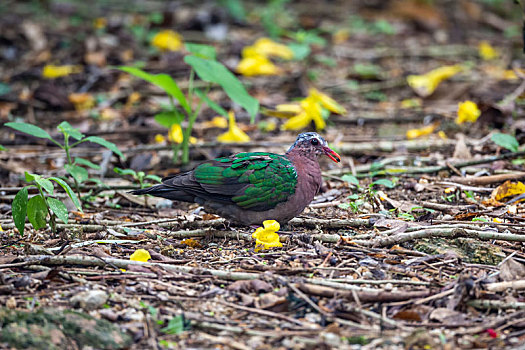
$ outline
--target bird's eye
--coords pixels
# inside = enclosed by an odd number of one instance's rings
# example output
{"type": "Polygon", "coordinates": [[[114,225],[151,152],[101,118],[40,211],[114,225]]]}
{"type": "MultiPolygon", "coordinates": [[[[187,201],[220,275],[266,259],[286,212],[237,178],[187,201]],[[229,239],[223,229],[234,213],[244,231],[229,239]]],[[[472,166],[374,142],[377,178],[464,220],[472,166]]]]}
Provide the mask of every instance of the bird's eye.
{"type": "Polygon", "coordinates": [[[316,146],[317,145],[319,144],[319,140],[316,138],[315,138],[311,140],[311,144],[316,146]]]}

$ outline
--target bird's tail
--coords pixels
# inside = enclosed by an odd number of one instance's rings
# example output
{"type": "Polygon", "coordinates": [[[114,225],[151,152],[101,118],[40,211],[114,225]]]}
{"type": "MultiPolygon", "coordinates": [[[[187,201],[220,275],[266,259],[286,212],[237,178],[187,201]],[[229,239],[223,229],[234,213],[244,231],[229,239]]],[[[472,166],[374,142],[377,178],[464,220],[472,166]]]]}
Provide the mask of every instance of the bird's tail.
{"type": "Polygon", "coordinates": [[[158,184],[150,187],[141,189],[133,190],[128,193],[135,195],[146,195],[148,194],[156,197],[160,197],[172,200],[185,201],[189,202],[193,201],[193,196],[180,189],[162,184],[158,184]]]}
{"type": "Polygon", "coordinates": [[[158,184],[160,185],[156,185],[146,188],[138,189],[128,192],[134,195],[144,195],[149,194],[155,196],[160,196],[165,193],[167,192],[174,191],[173,187],[170,187],[163,184],[158,184]]]}

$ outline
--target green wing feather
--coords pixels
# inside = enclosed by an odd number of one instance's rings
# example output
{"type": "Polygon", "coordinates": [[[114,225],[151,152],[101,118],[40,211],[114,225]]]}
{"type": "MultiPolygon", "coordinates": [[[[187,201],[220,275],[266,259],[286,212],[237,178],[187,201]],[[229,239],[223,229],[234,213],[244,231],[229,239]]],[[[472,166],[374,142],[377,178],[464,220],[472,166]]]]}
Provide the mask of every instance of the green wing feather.
{"type": "Polygon", "coordinates": [[[195,169],[194,174],[195,179],[205,191],[211,194],[229,197],[235,203],[242,208],[259,211],[267,210],[273,208],[278,204],[285,201],[295,193],[297,181],[297,173],[291,162],[284,156],[270,153],[258,152],[251,153],[241,153],[228,158],[219,158],[207,163],[202,164],[195,169]]]}

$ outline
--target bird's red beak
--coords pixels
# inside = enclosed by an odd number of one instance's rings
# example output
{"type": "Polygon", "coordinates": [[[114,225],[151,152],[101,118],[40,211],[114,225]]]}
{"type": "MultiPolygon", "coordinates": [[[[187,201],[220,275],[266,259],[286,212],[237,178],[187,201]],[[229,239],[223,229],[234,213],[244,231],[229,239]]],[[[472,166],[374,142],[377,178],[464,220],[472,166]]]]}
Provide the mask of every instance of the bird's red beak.
{"type": "Polygon", "coordinates": [[[326,147],[323,147],[323,150],[328,157],[335,162],[337,162],[337,163],[341,161],[341,157],[334,151],[328,147],[324,146],[326,147]]]}

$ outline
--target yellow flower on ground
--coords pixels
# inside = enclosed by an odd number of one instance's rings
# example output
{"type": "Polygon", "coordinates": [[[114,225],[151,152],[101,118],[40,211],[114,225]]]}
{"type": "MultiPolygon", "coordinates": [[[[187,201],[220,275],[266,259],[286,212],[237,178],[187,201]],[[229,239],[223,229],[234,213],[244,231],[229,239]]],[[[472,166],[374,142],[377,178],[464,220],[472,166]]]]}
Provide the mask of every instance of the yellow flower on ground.
{"type": "Polygon", "coordinates": [[[228,113],[229,117],[229,122],[228,131],[218,136],[217,139],[219,142],[228,143],[241,143],[250,141],[250,137],[236,125],[235,116],[232,110],[228,113]]]}
{"type": "Polygon", "coordinates": [[[425,74],[421,75],[409,75],[407,78],[407,83],[419,96],[424,97],[430,96],[432,94],[442,81],[448,79],[463,70],[463,67],[460,65],[454,65],[452,66],[446,66],[435,69],[425,74]]]}
{"type": "Polygon", "coordinates": [[[155,143],[160,144],[162,144],[166,142],[166,138],[162,135],[160,134],[156,134],[154,138],[155,142],[155,143]]]}
{"type": "Polygon", "coordinates": [[[162,51],[178,51],[182,49],[183,43],[182,36],[176,32],[172,30],[162,30],[155,35],[151,41],[151,45],[162,51]]]}
{"type": "MultiPolygon", "coordinates": [[[[183,142],[183,133],[182,128],[180,124],[173,124],[170,128],[168,132],[168,140],[171,142],[177,143],[179,144],[183,142]]],[[[198,141],[197,140],[196,138],[191,136],[190,139],[190,144],[194,144],[198,141]]]]}
{"type": "Polygon", "coordinates": [[[294,55],[292,50],[285,45],[276,42],[268,38],[260,38],[251,46],[257,54],[267,57],[279,57],[288,60],[292,59],[294,55]]]}
{"type": "Polygon", "coordinates": [[[95,100],[93,96],[91,94],[87,93],[73,93],[68,96],[69,101],[70,101],[74,106],[77,111],[81,111],[85,110],[90,109],[95,105],[95,100]]]}
{"type": "Polygon", "coordinates": [[[217,116],[213,118],[211,119],[213,120],[204,122],[203,125],[206,128],[224,128],[228,127],[228,123],[227,119],[221,116],[217,116]]]}
{"type": "Polygon", "coordinates": [[[255,232],[251,236],[256,239],[256,243],[255,250],[257,252],[261,250],[269,249],[275,247],[282,247],[282,243],[280,243],[279,236],[277,232],[280,228],[280,224],[274,220],[265,220],[262,227],[257,228],[255,232]]]}
{"type": "Polygon", "coordinates": [[[309,90],[309,95],[298,104],[286,104],[278,105],[275,111],[267,113],[269,115],[283,117],[288,117],[288,115],[292,115],[288,121],[280,127],[284,130],[299,130],[305,128],[313,121],[315,124],[317,130],[321,130],[326,127],[326,123],[322,115],[322,107],[334,113],[343,114],[347,112],[345,108],[338,104],[337,102],[327,95],[313,88],[309,90]]]}
{"type": "Polygon", "coordinates": [[[498,58],[499,54],[499,52],[494,48],[486,41],[481,41],[478,46],[479,56],[484,60],[492,60],[498,58]]]}
{"type": "Polygon", "coordinates": [[[260,55],[255,55],[248,57],[244,57],[239,63],[236,69],[237,72],[245,76],[270,75],[278,75],[282,73],[282,70],[270,61],[267,57],[260,55]]]}
{"type": "Polygon", "coordinates": [[[43,77],[49,79],[53,79],[79,73],[83,71],[83,67],[79,65],[66,65],[58,66],[49,64],[43,67],[42,74],[43,77]]]}
{"type": "Polygon", "coordinates": [[[438,136],[442,139],[445,140],[449,139],[448,138],[445,132],[441,130],[441,131],[438,132],[438,136]]]}
{"type": "Polygon", "coordinates": [[[326,123],[322,116],[322,110],[321,105],[314,97],[310,96],[301,101],[301,106],[306,113],[314,122],[317,130],[321,130],[325,128],[326,123]]]}
{"type": "Polygon", "coordinates": [[[322,106],[323,107],[332,112],[336,114],[340,114],[341,115],[346,113],[347,112],[345,108],[340,105],[333,99],[327,95],[321,92],[314,88],[310,88],[312,89],[309,89],[309,95],[314,101],[319,102],[322,106]]]}
{"type": "Polygon", "coordinates": [[[466,122],[474,123],[478,119],[481,114],[481,112],[478,107],[473,101],[468,100],[458,104],[458,108],[457,117],[455,121],[457,125],[466,122]]]}
{"type": "Polygon", "coordinates": [[[151,258],[150,254],[147,250],[143,249],[138,249],[130,256],[130,260],[135,261],[147,262],[151,258]]]}
{"type": "Polygon", "coordinates": [[[438,123],[434,123],[425,127],[417,129],[411,129],[406,132],[406,135],[407,139],[413,139],[432,134],[436,128],[439,124],[438,123]]]}

